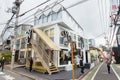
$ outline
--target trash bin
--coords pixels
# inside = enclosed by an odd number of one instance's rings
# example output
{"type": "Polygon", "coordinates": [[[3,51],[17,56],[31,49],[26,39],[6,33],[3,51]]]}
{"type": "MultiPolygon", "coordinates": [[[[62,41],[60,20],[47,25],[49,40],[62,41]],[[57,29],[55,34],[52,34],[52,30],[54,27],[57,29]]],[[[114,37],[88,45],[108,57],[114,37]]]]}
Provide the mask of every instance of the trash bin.
{"type": "Polygon", "coordinates": [[[85,67],[86,69],[90,69],[90,63],[85,63],[85,67]]]}

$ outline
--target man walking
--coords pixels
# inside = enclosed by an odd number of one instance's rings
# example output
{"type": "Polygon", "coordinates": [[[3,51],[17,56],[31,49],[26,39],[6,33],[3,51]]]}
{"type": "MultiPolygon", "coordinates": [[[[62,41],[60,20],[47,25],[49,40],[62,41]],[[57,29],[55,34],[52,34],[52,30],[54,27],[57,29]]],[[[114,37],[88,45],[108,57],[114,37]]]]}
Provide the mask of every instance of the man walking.
{"type": "Polygon", "coordinates": [[[1,68],[2,72],[4,68],[5,59],[6,58],[2,57],[1,62],[1,66],[2,70],[1,68]]]}
{"type": "Polygon", "coordinates": [[[111,58],[107,58],[106,64],[107,64],[108,73],[110,74],[110,70],[111,58]]]}
{"type": "Polygon", "coordinates": [[[31,56],[30,59],[30,68],[29,69],[31,73],[32,70],[33,60],[31,56]]]}
{"type": "Polygon", "coordinates": [[[81,72],[83,75],[84,71],[84,68],[83,59],[80,59],[80,64],[81,72]]]}

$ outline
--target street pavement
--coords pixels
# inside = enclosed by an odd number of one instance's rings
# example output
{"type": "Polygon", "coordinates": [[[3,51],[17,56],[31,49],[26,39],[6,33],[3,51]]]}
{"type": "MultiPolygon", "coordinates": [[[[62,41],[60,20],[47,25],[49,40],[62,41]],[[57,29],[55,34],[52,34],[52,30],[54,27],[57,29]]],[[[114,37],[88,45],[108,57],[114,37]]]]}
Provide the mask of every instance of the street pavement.
{"type": "Polygon", "coordinates": [[[106,63],[102,63],[104,64],[101,64],[101,66],[93,79],[94,80],[118,80],[118,79],[113,70],[112,71],[112,67],[111,70],[110,74],[108,73],[106,63]]]}
{"type": "MultiPolygon", "coordinates": [[[[35,80],[71,80],[72,76],[72,72],[70,71],[60,71],[59,73],[55,73],[51,75],[47,74],[40,73],[35,71],[29,72],[30,71],[23,66],[18,67],[14,68],[14,71],[13,69],[11,73],[11,70],[5,70],[5,74],[0,73],[0,80],[8,80],[4,78],[6,77],[10,77],[13,79],[7,79],[10,80],[30,80],[34,79],[35,80]],[[31,78],[33,78],[31,79],[30,79],[24,76],[27,76],[31,78]],[[7,71],[7,75],[6,73],[7,71]],[[26,78],[28,79],[25,79],[26,78]]],[[[91,70],[85,69],[85,74],[85,75],[80,73],[81,69],[79,68],[75,68],[75,80],[77,79],[78,80],[78,79],[79,78],[79,79],[80,80],[119,80],[112,69],[111,67],[111,72],[110,74],[108,73],[106,63],[102,62],[104,63],[94,66],[96,67],[91,70]],[[94,75],[88,75],[88,78],[87,79],[85,78],[82,79],[80,78],[79,77],[84,76],[82,75],[87,76],[87,75],[86,73],[89,73],[94,75]],[[89,77],[91,76],[91,78],[89,77]]]]}
{"type": "Polygon", "coordinates": [[[9,70],[6,70],[2,71],[4,72],[0,71],[0,80],[33,80],[33,79],[23,76],[9,70]]]}
{"type": "MultiPolygon", "coordinates": [[[[70,71],[61,71],[57,73],[52,74],[52,75],[40,73],[35,71],[29,72],[30,71],[22,67],[17,67],[19,68],[15,68],[14,70],[22,74],[25,74],[27,76],[33,77],[37,80],[70,80],[72,77],[72,72],[70,71]]],[[[74,73],[76,74],[74,74],[76,79],[77,79],[82,75],[81,70],[80,68],[76,68],[74,73]]],[[[87,69],[85,69],[85,72],[89,70],[87,69]]]]}

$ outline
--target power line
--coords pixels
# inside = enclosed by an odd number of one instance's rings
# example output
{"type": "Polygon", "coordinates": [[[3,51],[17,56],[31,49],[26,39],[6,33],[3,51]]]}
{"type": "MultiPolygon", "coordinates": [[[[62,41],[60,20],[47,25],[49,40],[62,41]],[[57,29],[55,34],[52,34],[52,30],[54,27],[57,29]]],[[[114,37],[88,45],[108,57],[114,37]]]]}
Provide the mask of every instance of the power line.
{"type": "MultiPolygon", "coordinates": [[[[47,4],[48,8],[47,7],[45,11],[44,9],[42,10],[41,11],[40,13],[35,16],[37,16],[49,10],[50,9],[51,9],[59,4],[65,0],[59,0],[61,1],[58,0],[56,1],[49,5],[48,6],[47,4]],[[51,7],[49,7],[50,5],[51,7]],[[59,1],[59,2],[58,3],[58,1],[59,1]],[[51,6],[51,5],[52,5],[53,6],[51,6]]],[[[25,18],[22,20],[20,21],[26,20],[24,19],[28,19],[28,20],[22,23],[29,22],[27,21],[33,20],[33,23],[35,21],[33,19],[35,18],[31,18],[29,19],[28,18],[35,15],[33,14],[31,15],[26,18],[25,18]]],[[[31,22],[32,22],[32,21],[31,21],[31,22]]]]}
{"type": "Polygon", "coordinates": [[[84,0],[80,1],[71,5],[65,8],[68,9],[74,7],[85,2],[89,1],[91,0],[84,0]]]}
{"type": "MultiPolygon", "coordinates": [[[[25,12],[18,16],[19,17],[20,17],[33,10],[40,6],[41,6],[46,3],[50,1],[51,0],[48,0],[44,2],[29,10],[25,12]]],[[[3,36],[7,30],[9,28],[6,28],[10,25],[9,24],[13,18],[15,14],[11,17],[11,19],[7,21],[9,22],[7,22],[5,27],[2,32],[1,37],[3,37],[3,36]]],[[[0,25],[4,25],[6,24],[2,24],[0,25]]],[[[22,3],[24,0],[21,2],[22,3]]]]}
{"type": "MultiPolygon", "coordinates": [[[[81,4],[87,1],[90,1],[90,0],[83,0],[69,6],[64,9],[69,9],[78,5],[78,4],[81,4]]],[[[28,22],[28,21],[33,22],[32,19],[34,19],[34,18],[31,18],[23,23],[28,22]],[[31,21],[30,20],[31,20],[31,21]]],[[[21,20],[22,22],[23,20],[27,19],[33,15],[35,15],[33,14],[22,20],[21,20]]],[[[65,0],[62,0],[60,3],[57,4],[59,4],[65,0]]],[[[37,15],[40,15],[41,13],[37,15]]],[[[43,12],[45,12],[44,10],[43,12]]],[[[50,9],[50,8],[49,8],[50,9]]],[[[46,10],[47,11],[47,10],[46,10]]]]}
{"type": "MultiPolygon", "coordinates": [[[[29,18],[31,19],[34,19],[34,18],[30,18],[30,17],[34,16],[35,13],[32,14],[18,22],[20,22],[25,20],[29,18]]],[[[63,2],[64,0],[62,0],[60,1],[60,0],[58,0],[54,2],[49,5],[46,6],[50,6],[54,4],[61,2],[60,3],[63,2]],[[59,2],[58,1],[59,1],[59,2]]],[[[44,12],[44,11],[41,11],[44,12]]],[[[43,9],[44,10],[44,9],[43,9]]]]}
{"type": "Polygon", "coordinates": [[[13,18],[15,14],[13,14],[11,18],[10,18],[6,24],[4,30],[3,28],[1,36],[2,40],[5,33],[6,32],[8,27],[9,27],[9,24],[13,18]]]}
{"type": "Polygon", "coordinates": [[[46,0],[46,1],[42,3],[31,9],[19,15],[18,17],[20,17],[33,10],[45,4],[51,0],[46,0]]]}

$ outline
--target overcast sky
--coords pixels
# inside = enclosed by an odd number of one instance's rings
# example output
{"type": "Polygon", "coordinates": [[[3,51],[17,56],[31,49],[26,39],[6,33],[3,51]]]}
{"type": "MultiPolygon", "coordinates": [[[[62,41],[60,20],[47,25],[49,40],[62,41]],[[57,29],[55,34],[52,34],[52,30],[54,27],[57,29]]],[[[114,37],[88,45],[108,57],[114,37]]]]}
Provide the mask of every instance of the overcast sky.
{"type": "MultiPolygon", "coordinates": [[[[98,35],[102,35],[101,34],[108,31],[109,21],[108,22],[109,18],[109,6],[110,8],[109,0],[86,0],[85,2],[78,5],[67,10],[70,12],[70,13],[75,19],[82,27],[84,30],[85,36],[88,38],[94,38],[96,39],[96,43],[99,44],[105,44],[105,40],[103,39],[104,35],[100,36],[98,35]]],[[[0,24],[5,23],[6,23],[9,18],[10,20],[10,18],[12,14],[13,13],[6,13],[7,8],[11,8],[13,6],[13,2],[16,0],[0,0],[0,24]]],[[[24,1],[21,6],[20,10],[20,14],[32,8],[45,1],[47,0],[24,0],[24,1]]],[[[80,0],[65,0],[65,1],[61,3],[66,7],[67,7],[73,4],[82,1],[80,0]]],[[[23,18],[35,12],[38,8],[37,9],[33,11],[28,14],[27,14],[23,17],[21,18],[23,18]]],[[[4,26],[5,25],[0,25],[0,32],[1,32],[4,26]]],[[[55,0],[51,0],[48,4],[52,2],[57,1],[55,0]]],[[[41,6],[40,8],[44,7],[45,6],[41,6]]],[[[47,5],[46,3],[45,5],[47,5]]]]}

